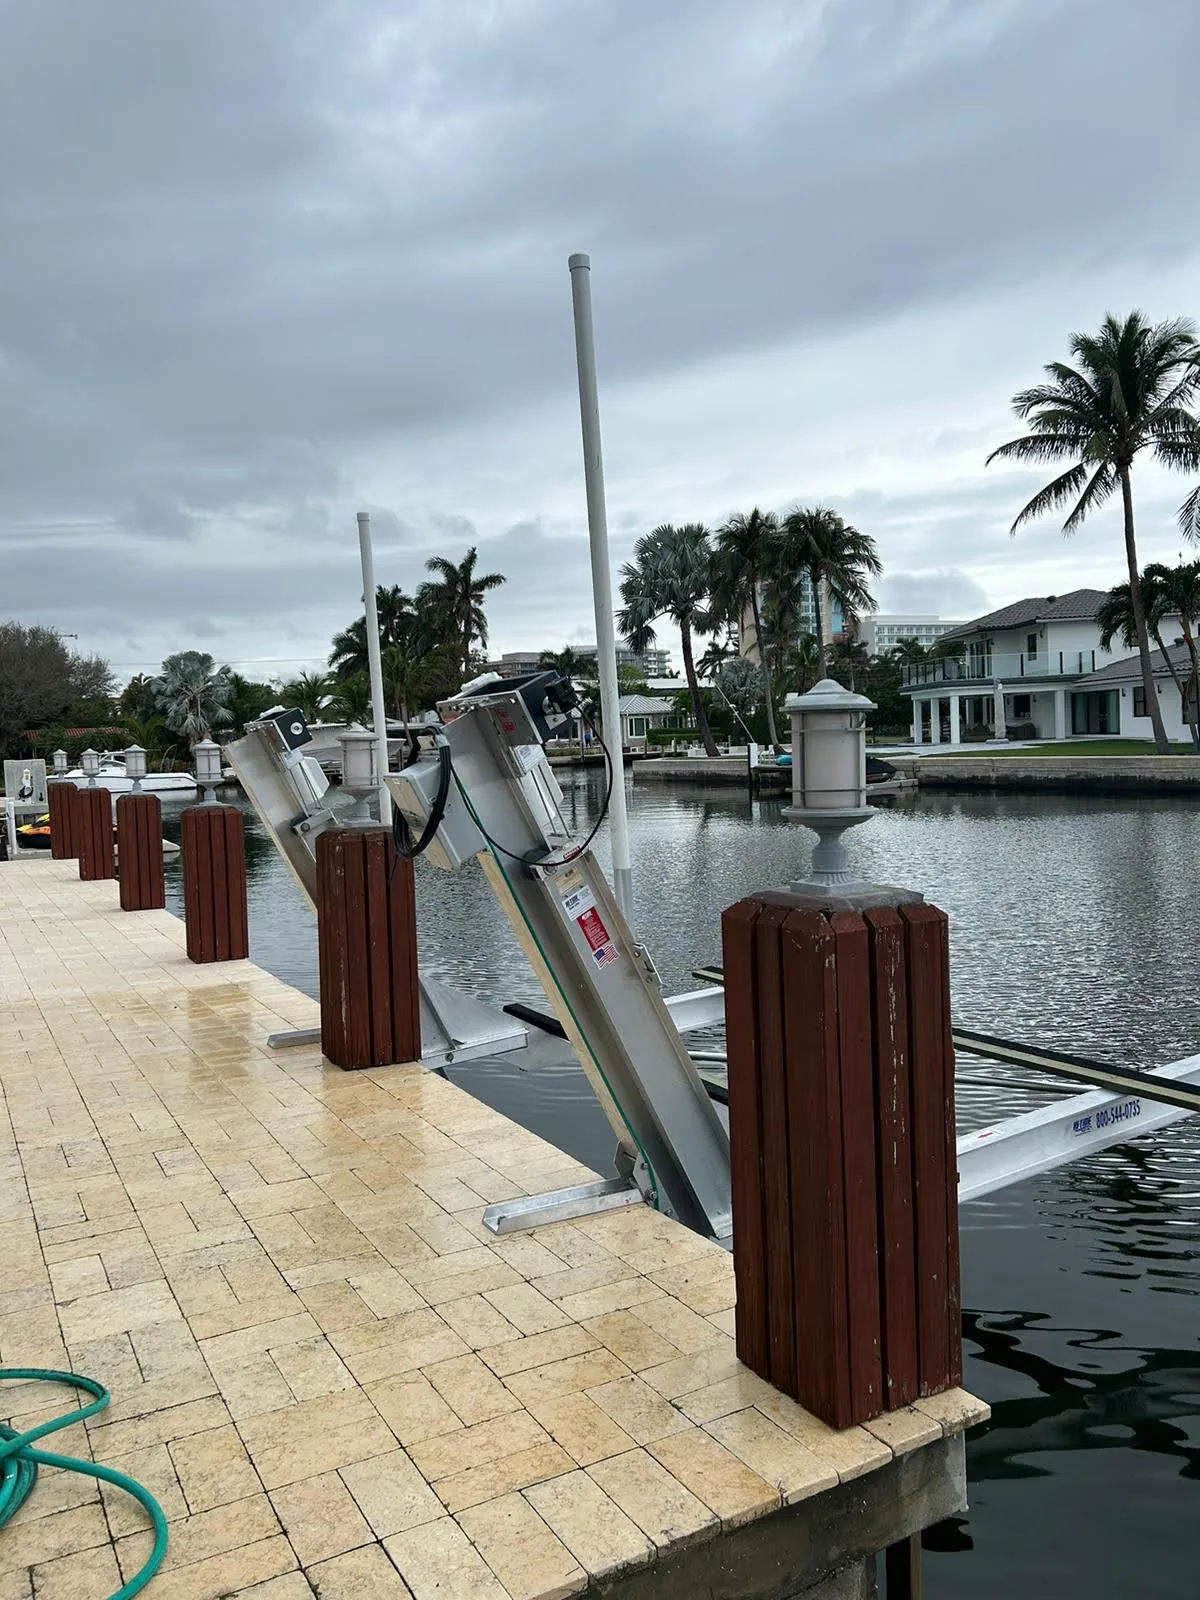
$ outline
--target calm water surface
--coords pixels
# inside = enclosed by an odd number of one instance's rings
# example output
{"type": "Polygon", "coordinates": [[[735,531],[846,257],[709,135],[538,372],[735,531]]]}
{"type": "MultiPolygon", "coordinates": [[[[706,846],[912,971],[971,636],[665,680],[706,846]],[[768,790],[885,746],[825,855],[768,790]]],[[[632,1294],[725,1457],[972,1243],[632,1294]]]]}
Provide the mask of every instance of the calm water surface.
{"type": "MultiPolygon", "coordinates": [[[[966,1385],[993,1405],[993,1420],[969,1440],[970,1514],[928,1535],[925,1588],[932,1600],[1114,1600],[1200,1596],[1200,1127],[1184,1123],[963,1208],[962,1237],[966,1385]]],[[[1146,1067],[1200,1050],[1200,940],[1200,806],[1172,800],[924,796],[881,812],[847,841],[864,877],[918,888],[951,915],[955,1019],[964,1025],[1146,1067]]],[[[670,990],[691,986],[690,968],[718,955],[720,910],[745,894],[798,876],[812,837],[781,820],[778,801],[753,805],[737,793],[638,786],[630,792],[637,921],[670,990]]],[[[477,868],[449,877],[418,863],[423,960],[433,969],[490,999],[542,998],[477,868]]],[[[455,1080],[593,1166],[607,1167],[613,1138],[578,1068],[524,1072],[510,1060],[459,1069],[455,1080]]],[[[248,842],[252,955],[261,965],[308,992],[316,993],[315,929],[283,865],[252,820],[248,842]]],[[[960,1088],[959,1127],[972,1128],[1031,1107],[1037,1097],[970,1082],[960,1088]]],[[[567,810],[583,833],[598,801],[594,775],[568,783],[567,810]]],[[[999,1078],[1002,1070],[966,1064],[963,1076],[999,1078]]],[[[596,847],[608,864],[604,829],[596,847]]]]}

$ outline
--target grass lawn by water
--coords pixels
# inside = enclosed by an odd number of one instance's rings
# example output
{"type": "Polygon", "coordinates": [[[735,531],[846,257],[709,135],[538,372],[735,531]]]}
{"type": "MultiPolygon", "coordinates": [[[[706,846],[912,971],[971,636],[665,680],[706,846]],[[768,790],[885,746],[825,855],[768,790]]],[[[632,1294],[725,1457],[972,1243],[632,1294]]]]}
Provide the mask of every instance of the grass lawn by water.
{"type": "MultiPolygon", "coordinates": [[[[1154,755],[1156,749],[1151,741],[1120,739],[1077,740],[1009,748],[983,744],[976,746],[939,750],[937,754],[948,756],[975,756],[1025,758],[1064,756],[1082,757],[1154,755]]],[[[1191,743],[1173,743],[1170,750],[1174,754],[1197,754],[1191,743]]]]}

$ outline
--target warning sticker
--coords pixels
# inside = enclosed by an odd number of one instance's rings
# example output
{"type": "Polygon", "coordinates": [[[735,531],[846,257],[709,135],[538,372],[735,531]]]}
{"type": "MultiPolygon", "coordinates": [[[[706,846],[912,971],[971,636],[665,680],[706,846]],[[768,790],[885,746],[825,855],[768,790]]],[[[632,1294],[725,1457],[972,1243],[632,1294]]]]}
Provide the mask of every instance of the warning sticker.
{"type": "Polygon", "coordinates": [[[599,951],[602,947],[611,942],[609,933],[593,904],[575,919],[582,932],[589,947],[594,952],[599,951]]]}

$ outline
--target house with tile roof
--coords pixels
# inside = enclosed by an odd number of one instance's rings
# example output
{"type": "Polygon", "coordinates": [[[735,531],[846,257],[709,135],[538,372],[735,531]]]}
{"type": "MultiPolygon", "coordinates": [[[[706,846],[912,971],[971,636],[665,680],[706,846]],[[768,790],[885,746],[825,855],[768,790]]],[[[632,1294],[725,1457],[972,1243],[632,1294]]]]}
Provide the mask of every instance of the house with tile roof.
{"type": "MultiPolygon", "coordinates": [[[[1057,739],[1103,735],[1136,739],[1152,737],[1137,654],[1102,647],[1097,616],[1108,592],[1083,587],[1062,596],[1029,597],[959,626],[943,636],[941,648],[956,647],[940,658],[906,665],[902,670],[902,689],[913,701],[913,742],[950,743],[1006,736],[1011,729],[1022,728],[1030,738],[1057,739]],[[1003,704],[1003,728],[996,711],[1003,704]]],[[[1157,651],[1156,681],[1169,737],[1188,738],[1182,704],[1169,670],[1179,648],[1172,645],[1165,661],[1157,651]]],[[[1179,629],[1169,619],[1162,629],[1164,638],[1173,640],[1179,629]]]]}

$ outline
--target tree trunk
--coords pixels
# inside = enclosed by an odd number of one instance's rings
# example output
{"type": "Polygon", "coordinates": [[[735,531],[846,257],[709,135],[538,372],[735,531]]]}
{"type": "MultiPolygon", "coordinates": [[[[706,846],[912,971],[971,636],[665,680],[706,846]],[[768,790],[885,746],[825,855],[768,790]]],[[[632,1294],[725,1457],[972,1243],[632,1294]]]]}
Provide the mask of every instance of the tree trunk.
{"type": "MultiPolygon", "coordinates": [[[[1191,675],[1190,669],[1187,681],[1181,675],[1170,658],[1160,630],[1157,626],[1151,629],[1155,643],[1167,664],[1168,670],[1175,686],[1180,695],[1181,719],[1185,724],[1190,724],[1188,709],[1188,692],[1191,675]]],[[[1193,741],[1195,742],[1196,735],[1193,727],[1193,741]]]]}
{"type": "Polygon", "coordinates": [[[693,656],[690,622],[685,620],[680,623],[681,645],[686,677],[692,701],[697,728],[707,756],[715,758],[719,753],[711,732],[702,701],[693,656]]]}
{"type": "Polygon", "coordinates": [[[783,748],[779,740],[773,698],[773,681],[768,652],[764,641],[761,621],[757,580],[752,575],[751,583],[752,612],[755,630],[755,641],[765,685],[766,714],[769,740],[776,755],[782,752],[783,748]]]}
{"type": "Polygon", "coordinates": [[[1156,750],[1161,755],[1170,753],[1157,694],[1151,663],[1149,639],[1136,549],[1131,480],[1128,465],[1119,468],[1124,516],[1124,532],[1133,614],[1141,664],[1143,684],[1148,714],[1151,720],[1156,750]]]}
{"type": "Polygon", "coordinates": [[[1191,671],[1188,688],[1190,695],[1185,690],[1184,709],[1184,720],[1188,723],[1196,749],[1200,752],[1200,655],[1198,651],[1196,639],[1187,616],[1181,613],[1181,624],[1191,663],[1191,671]]]}
{"type": "Polygon", "coordinates": [[[826,675],[826,662],[827,644],[824,631],[823,607],[819,571],[814,565],[808,568],[812,596],[818,661],[818,679],[824,679],[826,675]]]}

